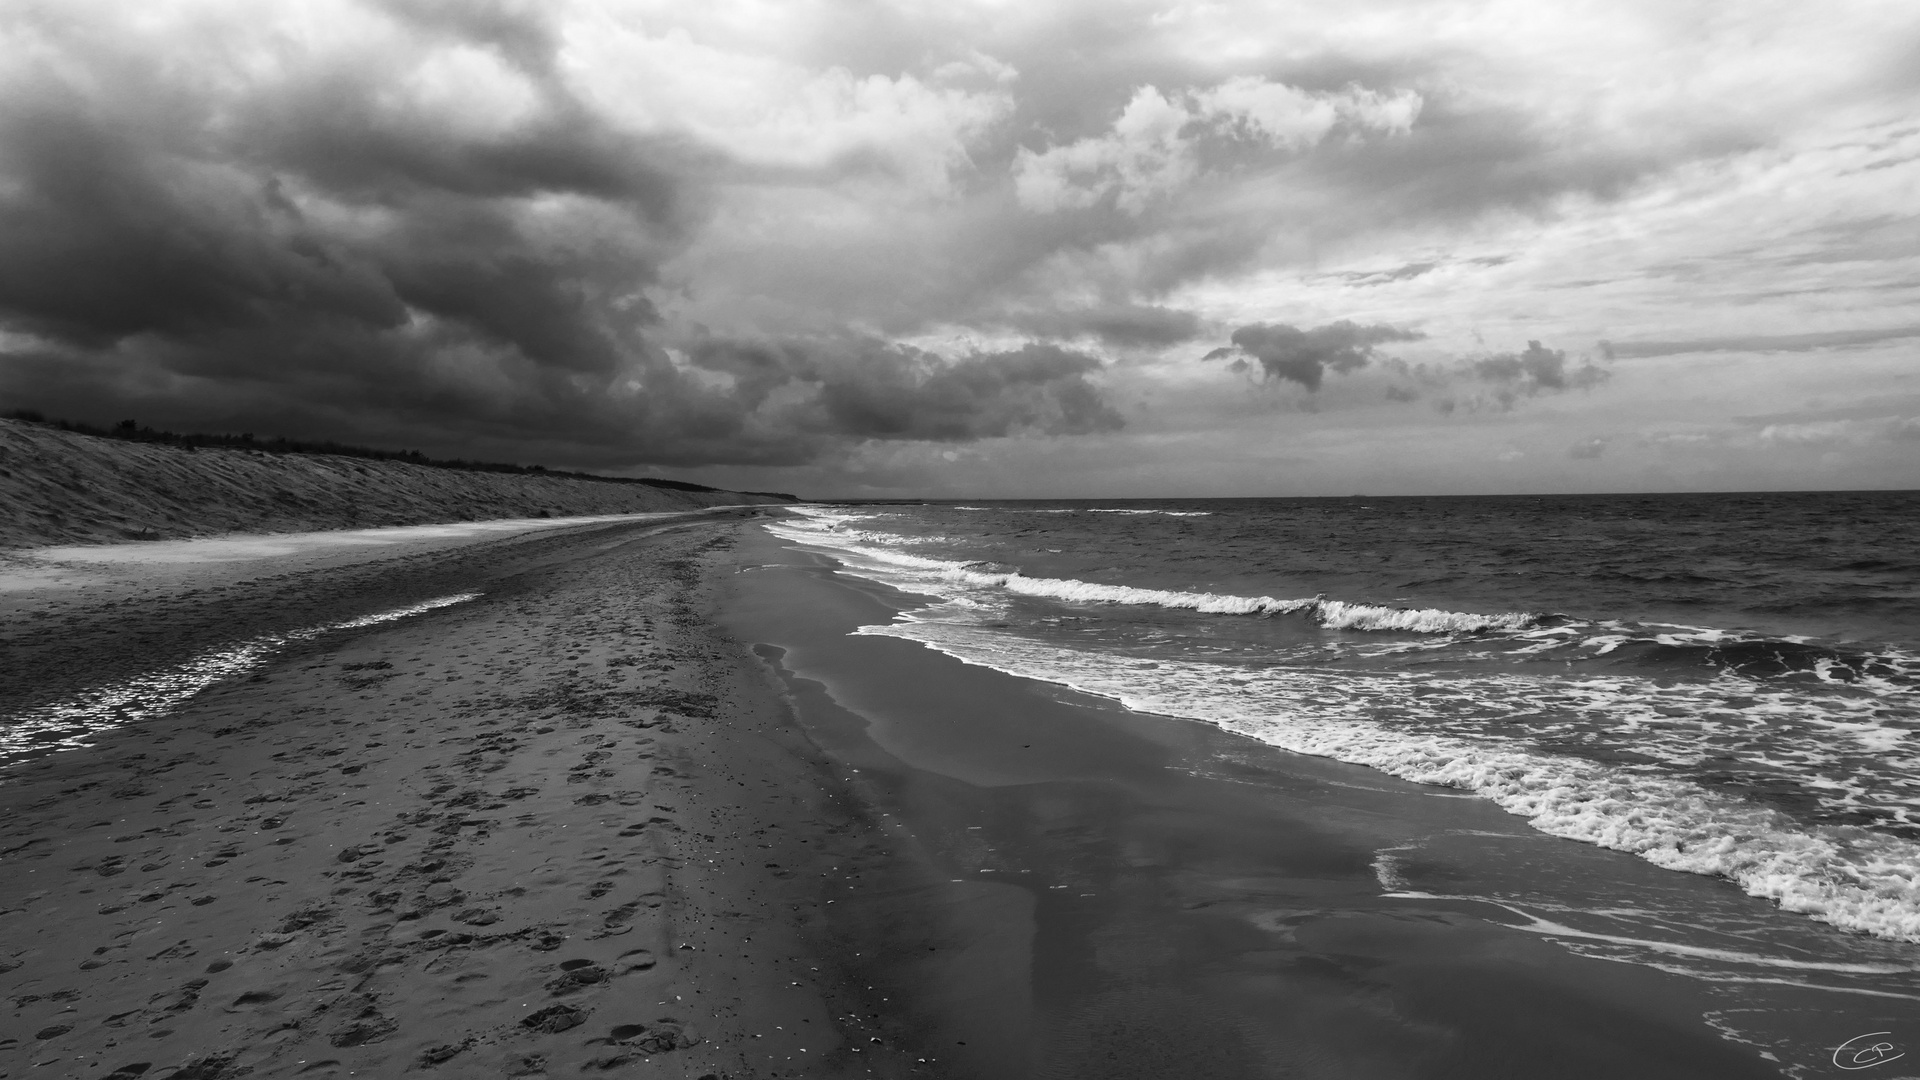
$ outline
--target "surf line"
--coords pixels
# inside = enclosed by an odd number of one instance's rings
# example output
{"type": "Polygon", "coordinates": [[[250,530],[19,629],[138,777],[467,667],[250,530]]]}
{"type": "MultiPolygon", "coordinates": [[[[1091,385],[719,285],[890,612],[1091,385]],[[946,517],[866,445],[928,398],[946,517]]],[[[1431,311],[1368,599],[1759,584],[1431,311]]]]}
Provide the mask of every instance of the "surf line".
{"type": "MultiPolygon", "coordinates": [[[[1585,931],[1546,919],[1508,903],[1484,897],[1433,893],[1408,889],[1381,892],[1381,897],[1389,899],[1438,900],[1484,904],[1504,910],[1527,921],[1520,925],[1500,923],[1510,928],[1546,937],[1593,941],[1643,949],[1653,952],[1731,964],[1837,974],[1887,975],[1909,974],[1917,969],[1912,965],[1902,964],[1805,961],[1747,953],[1732,950],[1585,931]]],[[[1910,1000],[1920,1000],[1913,995],[1794,982],[1789,984],[1823,990],[1860,993],[1910,1000]]]]}
{"type": "Polygon", "coordinates": [[[32,709],[0,721],[0,769],[25,758],[90,746],[96,736],[114,727],[164,716],[215,684],[255,670],[287,646],[329,633],[375,626],[478,599],[483,593],[470,592],[434,598],[407,606],[343,621],[254,638],[240,643],[202,653],[178,665],[138,675],[122,681],[86,690],[68,699],[32,709]]]}

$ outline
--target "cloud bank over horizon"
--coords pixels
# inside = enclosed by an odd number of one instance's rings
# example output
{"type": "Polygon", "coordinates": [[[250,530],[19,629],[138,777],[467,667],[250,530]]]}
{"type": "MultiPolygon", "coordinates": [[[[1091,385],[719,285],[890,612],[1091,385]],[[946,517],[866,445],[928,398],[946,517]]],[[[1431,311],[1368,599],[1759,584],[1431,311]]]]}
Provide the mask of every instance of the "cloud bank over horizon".
{"type": "Polygon", "coordinates": [[[1517,2],[1213,5],[1120,3],[877,5],[476,0],[173,0],[126,11],[103,0],[24,0],[0,15],[0,407],[189,429],[245,430],[823,494],[1127,495],[1920,486],[1920,294],[1919,11],[1899,4],[1571,4],[1551,15],[1517,2]]]}

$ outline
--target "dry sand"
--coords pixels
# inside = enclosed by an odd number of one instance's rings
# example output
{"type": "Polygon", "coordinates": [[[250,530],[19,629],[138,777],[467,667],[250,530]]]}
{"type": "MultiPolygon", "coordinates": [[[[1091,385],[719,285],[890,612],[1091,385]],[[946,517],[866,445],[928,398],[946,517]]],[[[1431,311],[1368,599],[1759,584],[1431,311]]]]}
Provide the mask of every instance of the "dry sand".
{"type": "MultiPolygon", "coordinates": [[[[879,1016],[855,1016],[848,972],[821,933],[833,875],[888,864],[889,841],[856,810],[749,655],[710,627],[705,566],[732,544],[733,521],[602,524],[329,564],[324,553],[276,562],[157,564],[141,589],[123,579],[96,589],[16,582],[9,619],[102,672],[118,671],[113,654],[144,649],[100,634],[118,608],[132,624],[166,625],[171,603],[184,654],[209,644],[392,609],[430,593],[483,595],[405,618],[283,642],[269,658],[160,715],[98,729],[0,775],[0,1077],[397,1076],[414,1069],[456,1076],[622,1075],[692,1077],[911,1075],[924,1068],[879,1016]]],[[[57,698],[67,678],[37,692],[15,671],[15,701],[57,698]]],[[[155,643],[147,667],[178,658],[155,643]]]]}
{"type": "Polygon", "coordinates": [[[0,549],[53,544],[96,543],[206,536],[230,532],[296,531],[528,517],[675,511],[726,504],[778,502],[770,497],[727,492],[697,492],[567,477],[470,471],[332,455],[275,454],[241,449],[188,449],[77,434],[13,420],[0,420],[0,527],[0,549]]]}

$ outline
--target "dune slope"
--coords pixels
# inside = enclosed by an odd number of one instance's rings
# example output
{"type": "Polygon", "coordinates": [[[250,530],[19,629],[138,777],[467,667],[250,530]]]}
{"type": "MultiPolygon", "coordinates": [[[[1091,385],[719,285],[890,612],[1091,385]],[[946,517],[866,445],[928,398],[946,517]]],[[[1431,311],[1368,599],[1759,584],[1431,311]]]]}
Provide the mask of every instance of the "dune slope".
{"type": "Polygon", "coordinates": [[[333,455],[276,454],[251,450],[179,447],[90,436],[12,420],[0,420],[0,541],[0,548],[200,536],[231,532],[301,531],[551,515],[560,516],[682,510],[715,505],[780,501],[764,495],[680,490],[572,477],[481,472],[333,455]]]}

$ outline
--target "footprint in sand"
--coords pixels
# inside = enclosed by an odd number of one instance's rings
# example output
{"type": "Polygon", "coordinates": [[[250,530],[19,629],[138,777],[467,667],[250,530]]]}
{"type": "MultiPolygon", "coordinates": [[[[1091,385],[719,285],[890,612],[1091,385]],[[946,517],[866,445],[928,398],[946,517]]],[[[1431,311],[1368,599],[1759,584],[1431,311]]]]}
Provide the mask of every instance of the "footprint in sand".
{"type": "Polygon", "coordinates": [[[279,991],[261,989],[246,991],[235,998],[225,1011],[230,1012],[241,1012],[250,1011],[255,1007],[278,1000],[282,996],[279,991]]]}
{"type": "Polygon", "coordinates": [[[443,1064],[472,1046],[474,1040],[470,1037],[458,1043],[436,1045],[423,1051],[416,1060],[416,1067],[429,1068],[443,1064]]]}
{"type": "Polygon", "coordinates": [[[573,959],[560,963],[561,972],[544,985],[552,996],[560,996],[576,992],[590,986],[608,981],[610,977],[608,971],[589,960],[573,959]]]}
{"type": "Polygon", "coordinates": [[[343,1048],[360,1046],[386,1039],[399,1029],[399,1023],[395,1020],[369,1009],[352,1021],[334,1032],[328,1039],[333,1046],[343,1048]]]}
{"type": "MultiPolygon", "coordinates": [[[[673,1018],[662,1018],[650,1024],[631,1023],[614,1027],[605,1042],[651,1056],[698,1045],[703,1039],[690,1028],[673,1018]]],[[[599,1060],[599,1067],[605,1068],[633,1061],[633,1056],[623,1054],[599,1060]]]]}
{"type": "Polygon", "coordinates": [[[554,1005],[540,1010],[522,1019],[518,1026],[540,1033],[556,1034],[569,1030],[584,1023],[588,1014],[585,1010],[567,1005],[554,1005]]]}

